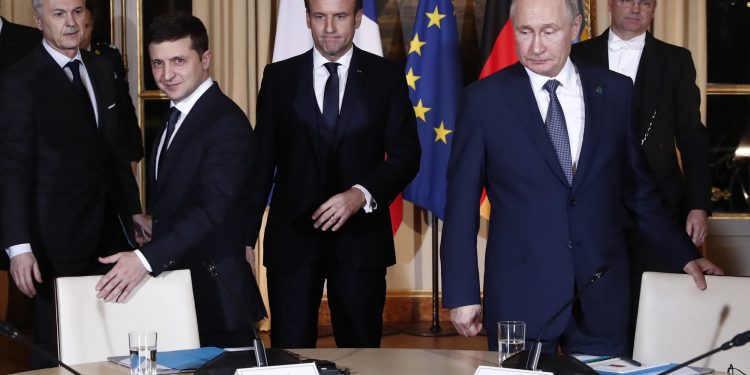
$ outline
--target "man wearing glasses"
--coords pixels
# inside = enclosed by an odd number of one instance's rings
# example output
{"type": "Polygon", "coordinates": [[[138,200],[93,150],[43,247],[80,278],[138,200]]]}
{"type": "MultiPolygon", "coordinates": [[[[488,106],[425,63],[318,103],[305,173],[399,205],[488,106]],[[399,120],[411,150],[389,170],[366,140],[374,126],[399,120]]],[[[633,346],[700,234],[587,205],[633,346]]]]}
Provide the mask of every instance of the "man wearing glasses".
{"type": "MultiPolygon", "coordinates": [[[[696,72],[690,53],[687,49],[660,41],[647,31],[652,22],[657,5],[657,0],[608,0],[608,7],[611,13],[611,27],[600,36],[573,46],[571,56],[575,62],[596,64],[630,77],[634,83],[631,113],[631,120],[647,159],[673,220],[684,229],[697,247],[702,246],[707,232],[707,217],[710,212],[710,191],[711,181],[708,157],[709,135],[700,118],[700,93],[695,83],[696,72]],[[681,157],[682,169],[678,160],[677,148],[681,157]]],[[[665,262],[658,257],[659,252],[643,233],[631,224],[627,234],[630,259],[633,303],[631,338],[633,333],[642,271],[678,271],[668,269],[665,262]]]]}

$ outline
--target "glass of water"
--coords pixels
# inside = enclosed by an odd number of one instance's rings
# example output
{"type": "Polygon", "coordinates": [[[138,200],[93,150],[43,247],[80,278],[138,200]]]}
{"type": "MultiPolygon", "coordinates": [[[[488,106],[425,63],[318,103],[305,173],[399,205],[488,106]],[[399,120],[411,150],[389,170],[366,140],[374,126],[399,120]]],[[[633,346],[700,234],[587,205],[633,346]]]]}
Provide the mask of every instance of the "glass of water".
{"type": "Polygon", "coordinates": [[[498,329],[498,340],[499,362],[500,366],[502,366],[502,362],[509,357],[525,349],[525,341],[526,323],[522,321],[501,321],[497,323],[498,329]]]}
{"type": "Polygon", "coordinates": [[[133,331],[128,333],[130,357],[130,361],[131,375],[156,375],[157,334],[155,331],[133,331]]]}

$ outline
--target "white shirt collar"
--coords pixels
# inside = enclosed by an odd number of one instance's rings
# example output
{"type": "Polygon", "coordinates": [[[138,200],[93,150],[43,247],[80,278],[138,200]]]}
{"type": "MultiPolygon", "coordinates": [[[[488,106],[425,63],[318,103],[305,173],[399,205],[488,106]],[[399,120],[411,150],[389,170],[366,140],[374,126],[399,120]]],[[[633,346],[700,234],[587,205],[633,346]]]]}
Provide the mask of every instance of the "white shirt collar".
{"type": "Polygon", "coordinates": [[[568,58],[565,64],[557,76],[551,78],[537,74],[527,68],[525,68],[530,80],[533,92],[537,92],[543,89],[544,84],[551,79],[555,79],[560,82],[560,86],[566,89],[572,90],[576,88],[577,77],[575,68],[570,58],[568,58]]]}
{"type": "Polygon", "coordinates": [[[61,53],[50,46],[46,39],[43,39],[42,42],[44,48],[51,56],[61,68],[64,68],[66,64],[72,60],[78,60],[83,63],[81,56],[80,49],[76,50],[76,54],[71,60],[71,58],[61,53]]]}
{"type": "Polygon", "coordinates": [[[2,32],[3,24],[4,23],[2,18],[0,18],[0,32],[2,32]]]}
{"type": "MultiPolygon", "coordinates": [[[[317,49],[318,48],[313,48],[313,63],[314,69],[321,67],[326,63],[331,62],[323,56],[317,49]]],[[[341,65],[346,69],[348,69],[353,55],[353,45],[346,53],[335,62],[339,63],[341,65]]]]}
{"type": "Polygon", "coordinates": [[[639,48],[643,48],[645,45],[646,32],[642,33],[641,35],[634,37],[627,41],[622,39],[610,29],[608,35],[608,43],[626,43],[631,44],[639,48]]]}
{"type": "Polygon", "coordinates": [[[181,113],[181,118],[183,118],[187,115],[198,100],[213,84],[213,80],[209,76],[205,81],[198,86],[189,96],[177,103],[171,100],[171,106],[175,106],[181,113]]]}

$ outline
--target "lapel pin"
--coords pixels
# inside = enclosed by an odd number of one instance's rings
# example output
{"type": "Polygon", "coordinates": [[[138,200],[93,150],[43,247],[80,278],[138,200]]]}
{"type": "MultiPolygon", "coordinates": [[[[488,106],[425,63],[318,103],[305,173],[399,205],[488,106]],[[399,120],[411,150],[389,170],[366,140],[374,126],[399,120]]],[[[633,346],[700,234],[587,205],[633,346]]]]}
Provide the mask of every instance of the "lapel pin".
{"type": "Polygon", "coordinates": [[[604,91],[603,90],[601,86],[596,86],[595,88],[595,92],[599,94],[600,94],[604,91]]]}
{"type": "Polygon", "coordinates": [[[356,71],[356,72],[360,74],[363,73],[362,69],[357,68],[356,71]]]}

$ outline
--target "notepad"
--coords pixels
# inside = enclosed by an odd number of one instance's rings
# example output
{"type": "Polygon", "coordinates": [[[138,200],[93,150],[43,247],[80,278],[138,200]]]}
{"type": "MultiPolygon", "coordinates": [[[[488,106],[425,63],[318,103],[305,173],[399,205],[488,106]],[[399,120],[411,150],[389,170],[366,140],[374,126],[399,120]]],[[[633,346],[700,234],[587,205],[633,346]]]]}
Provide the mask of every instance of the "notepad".
{"type": "MultiPolygon", "coordinates": [[[[645,364],[638,366],[629,361],[618,358],[605,359],[597,361],[591,358],[587,364],[601,375],[654,375],[674,367],[678,365],[671,363],[663,363],[651,365],[645,364]]],[[[675,375],[697,375],[697,372],[689,368],[684,368],[671,373],[675,375]]]]}
{"type": "MultiPolygon", "coordinates": [[[[224,352],[224,350],[216,347],[203,347],[203,348],[169,351],[157,352],[157,374],[171,374],[183,372],[190,372],[200,367],[207,362],[224,352]]],[[[109,361],[130,368],[130,356],[116,356],[107,358],[109,361]]]]}

